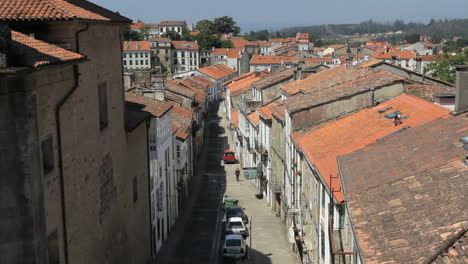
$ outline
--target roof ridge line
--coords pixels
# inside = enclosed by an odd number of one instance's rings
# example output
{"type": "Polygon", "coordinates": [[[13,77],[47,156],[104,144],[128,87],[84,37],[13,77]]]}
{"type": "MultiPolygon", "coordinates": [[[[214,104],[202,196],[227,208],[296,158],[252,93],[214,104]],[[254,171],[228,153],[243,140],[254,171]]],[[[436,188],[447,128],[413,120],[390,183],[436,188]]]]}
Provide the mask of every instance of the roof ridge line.
{"type": "MultiPolygon", "coordinates": [[[[67,14],[71,16],[72,18],[76,18],[79,16],[70,11],[65,9],[66,8],[61,7],[57,0],[44,0],[46,1],[50,4],[54,6],[54,8],[58,9],[58,10],[62,11],[63,14],[67,14]]],[[[74,5],[66,0],[61,0],[67,2],[69,4],[74,5]]],[[[94,13],[93,11],[92,13],[94,13]]]]}

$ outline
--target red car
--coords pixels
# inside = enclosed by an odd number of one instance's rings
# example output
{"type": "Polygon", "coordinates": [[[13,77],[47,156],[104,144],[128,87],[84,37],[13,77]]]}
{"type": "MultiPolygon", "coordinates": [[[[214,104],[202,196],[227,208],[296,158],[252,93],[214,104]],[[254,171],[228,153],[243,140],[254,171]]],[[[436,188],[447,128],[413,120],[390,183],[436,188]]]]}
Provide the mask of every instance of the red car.
{"type": "Polygon", "coordinates": [[[233,151],[227,150],[228,151],[224,151],[223,159],[225,164],[230,163],[234,163],[236,162],[235,153],[233,151]]]}

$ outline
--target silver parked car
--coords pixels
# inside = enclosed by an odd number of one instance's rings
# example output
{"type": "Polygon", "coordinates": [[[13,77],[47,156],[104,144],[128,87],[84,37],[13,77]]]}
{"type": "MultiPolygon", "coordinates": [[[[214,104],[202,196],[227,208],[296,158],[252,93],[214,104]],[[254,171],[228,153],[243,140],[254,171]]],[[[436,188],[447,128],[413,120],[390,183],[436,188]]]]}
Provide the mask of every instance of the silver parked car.
{"type": "Polygon", "coordinates": [[[226,234],[233,234],[242,235],[243,237],[247,237],[249,236],[249,232],[243,221],[244,220],[240,217],[232,217],[228,219],[227,218],[226,226],[226,230],[225,228],[226,234]]]}
{"type": "Polygon", "coordinates": [[[245,241],[241,235],[238,235],[232,234],[230,235],[226,235],[225,238],[223,246],[223,257],[227,258],[236,259],[246,259],[248,255],[248,251],[247,253],[248,247],[245,241]]]}

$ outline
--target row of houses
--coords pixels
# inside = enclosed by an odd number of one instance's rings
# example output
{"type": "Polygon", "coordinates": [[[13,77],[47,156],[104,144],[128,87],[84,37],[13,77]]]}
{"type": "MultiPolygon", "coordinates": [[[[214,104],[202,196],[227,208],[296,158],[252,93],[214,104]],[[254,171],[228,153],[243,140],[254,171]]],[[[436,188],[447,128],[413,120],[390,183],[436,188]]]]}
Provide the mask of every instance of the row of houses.
{"type": "Polygon", "coordinates": [[[169,32],[174,32],[181,36],[185,34],[191,30],[192,26],[191,24],[187,24],[186,21],[161,21],[158,23],[149,23],[149,24],[141,22],[134,23],[130,25],[130,29],[137,32],[144,34],[144,38],[148,39],[161,37],[165,34],[169,32]]]}
{"type": "MultiPolygon", "coordinates": [[[[0,155],[0,173],[2,177],[0,215],[0,250],[2,263],[148,263],[155,260],[155,256],[169,236],[190,192],[192,178],[197,168],[195,160],[203,145],[204,122],[209,102],[210,87],[217,87],[216,83],[200,75],[167,82],[167,90],[154,90],[124,89],[122,52],[125,48],[120,40],[123,29],[131,23],[130,19],[87,1],[54,1],[38,0],[31,6],[29,2],[14,0],[0,3],[0,88],[1,113],[0,142],[4,155],[0,155]]],[[[134,63],[146,65],[149,56],[133,53],[134,63]]]]}
{"type": "Polygon", "coordinates": [[[463,98],[468,90],[466,67],[459,67],[457,86],[437,80],[384,61],[358,66],[340,65],[332,68],[322,65],[306,64],[271,74],[266,71],[246,73],[226,84],[226,113],[232,125],[236,151],[245,175],[263,196],[265,201],[285,225],[291,243],[303,263],[455,263],[461,260],[466,239],[467,222],[466,213],[467,205],[463,200],[468,174],[465,158],[466,117],[467,103],[463,98]]]}

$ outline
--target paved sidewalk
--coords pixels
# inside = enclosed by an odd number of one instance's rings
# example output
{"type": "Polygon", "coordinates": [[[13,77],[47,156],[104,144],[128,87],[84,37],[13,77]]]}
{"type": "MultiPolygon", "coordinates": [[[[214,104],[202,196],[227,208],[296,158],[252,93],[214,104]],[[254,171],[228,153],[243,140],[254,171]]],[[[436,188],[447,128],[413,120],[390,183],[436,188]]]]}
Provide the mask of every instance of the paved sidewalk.
{"type": "MultiPolygon", "coordinates": [[[[237,164],[225,166],[227,180],[226,196],[238,198],[240,206],[244,207],[247,215],[252,218],[252,228],[250,231],[252,237],[251,254],[249,259],[240,263],[270,264],[268,263],[291,264],[300,263],[299,259],[291,250],[291,245],[288,241],[285,231],[279,220],[273,213],[264,200],[260,200],[255,197],[257,191],[253,185],[241,175],[239,183],[236,181],[234,171],[241,165],[237,164]]],[[[224,106],[222,102],[219,109],[218,114],[221,118],[221,126],[225,128],[225,133],[228,139],[229,148],[233,150],[235,149],[229,129],[229,122],[224,111],[224,106]]],[[[246,241],[250,244],[250,236],[246,241]]]]}

